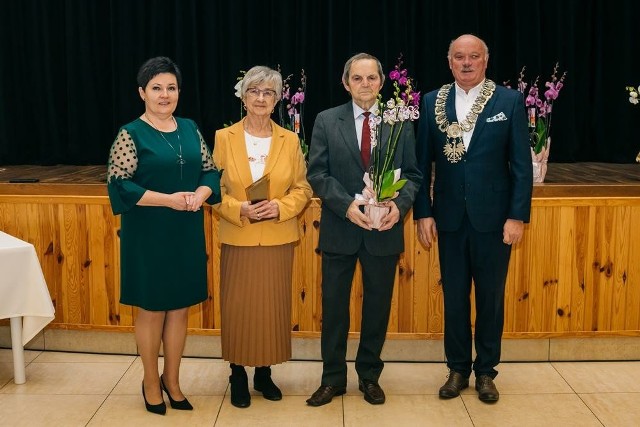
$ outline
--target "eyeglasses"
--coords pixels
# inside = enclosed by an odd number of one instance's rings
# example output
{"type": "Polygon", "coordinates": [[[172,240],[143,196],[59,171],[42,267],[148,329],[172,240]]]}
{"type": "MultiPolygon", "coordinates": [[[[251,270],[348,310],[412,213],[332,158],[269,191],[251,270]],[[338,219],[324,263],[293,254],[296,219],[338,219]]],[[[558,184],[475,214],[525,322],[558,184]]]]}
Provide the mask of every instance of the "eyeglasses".
{"type": "Polygon", "coordinates": [[[261,95],[266,99],[271,99],[275,97],[276,93],[275,91],[270,89],[266,89],[262,90],[257,88],[250,88],[246,90],[247,94],[252,97],[257,98],[261,95]]]}

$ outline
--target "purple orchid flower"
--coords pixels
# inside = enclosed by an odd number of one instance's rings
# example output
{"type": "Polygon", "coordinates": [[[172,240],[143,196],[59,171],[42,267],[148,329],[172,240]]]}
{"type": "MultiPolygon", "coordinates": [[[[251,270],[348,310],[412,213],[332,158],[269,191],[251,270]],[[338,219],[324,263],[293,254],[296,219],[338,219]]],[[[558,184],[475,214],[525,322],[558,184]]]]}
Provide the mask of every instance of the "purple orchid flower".
{"type": "Polygon", "coordinates": [[[305,97],[304,92],[298,91],[292,96],[291,100],[292,104],[299,104],[304,102],[305,97]]]}

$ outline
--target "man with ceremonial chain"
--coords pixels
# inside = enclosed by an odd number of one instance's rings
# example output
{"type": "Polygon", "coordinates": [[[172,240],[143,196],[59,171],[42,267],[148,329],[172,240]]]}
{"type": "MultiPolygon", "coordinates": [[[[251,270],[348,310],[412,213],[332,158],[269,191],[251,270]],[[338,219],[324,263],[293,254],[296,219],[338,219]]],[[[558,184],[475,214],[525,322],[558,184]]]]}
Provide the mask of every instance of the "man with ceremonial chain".
{"type": "Polygon", "coordinates": [[[437,240],[444,298],[444,343],[449,373],[447,381],[439,390],[439,396],[446,399],[456,397],[468,386],[471,372],[475,373],[475,386],[481,401],[489,403],[499,400],[499,393],[493,381],[497,374],[495,367],[499,364],[504,312],[504,293],[511,248],[522,240],[525,223],[529,222],[532,190],[532,165],[523,99],[518,91],[499,86],[485,77],[489,54],[485,41],[466,33],[452,41],[448,53],[448,64],[456,81],[424,96],[417,138],[417,157],[424,179],[414,205],[414,217],[417,221],[419,241],[428,248],[437,240]],[[470,294],[474,282],[476,315],[474,344],[477,356],[472,360],[472,334],[470,294]],[[432,162],[435,166],[435,178],[431,189],[432,162]]]}

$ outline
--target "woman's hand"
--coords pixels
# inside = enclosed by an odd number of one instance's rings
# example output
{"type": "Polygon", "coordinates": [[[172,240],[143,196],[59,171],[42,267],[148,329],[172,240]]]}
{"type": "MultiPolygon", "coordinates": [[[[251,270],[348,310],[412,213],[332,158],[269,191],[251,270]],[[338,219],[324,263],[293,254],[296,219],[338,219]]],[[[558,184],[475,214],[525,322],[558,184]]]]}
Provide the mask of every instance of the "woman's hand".
{"type": "Polygon", "coordinates": [[[242,203],[240,215],[246,217],[252,220],[259,220],[275,218],[279,218],[279,206],[275,201],[271,201],[263,200],[263,201],[252,203],[248,201],[242,203]]]}
{"type": "Polygon", "coordinates": [[[194,192],[175,192],[177,193],[168,194],[167,201],[167,207],[180,211],[187,211],[191,210],[190,207],[194,202],[195,194],[194,192]]]}
{"type": "Polygon", "coordinates": [[[199,186],[194,193],[187,193],[185,199],[187,206],[186,210],[195,212],[200,210],[205,200],[210,196],[212,192],[210,188],[206,186],[199,186]]]}

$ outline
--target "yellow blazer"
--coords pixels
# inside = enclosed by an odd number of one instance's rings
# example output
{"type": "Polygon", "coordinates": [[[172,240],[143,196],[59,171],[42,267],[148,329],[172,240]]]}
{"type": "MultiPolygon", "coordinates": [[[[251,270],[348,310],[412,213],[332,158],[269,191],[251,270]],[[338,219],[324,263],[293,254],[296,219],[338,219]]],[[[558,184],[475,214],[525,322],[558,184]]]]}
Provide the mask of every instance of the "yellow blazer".
{"type": "Polygon", "coordinates": [[[219,238],[221,243],[238,246],[279,245],[299,240],[300,234],[297,216],[304,208],[312,196],[312,190],[306,179],[306,165],[296,134],[279,126],[275,122],[271,121],[273,131],[270,149],[266,163],[264,173],[270,173],[270,196],[279,206],[280,217],[252,223],[245,217],[240,216],[241,204],[247,200],[245,189],[253,183],[244,134],[244,119],[231,126],[216,131],[213,158],[216,167],[223,171],[220,182],[222,199],[221,203],[214,205],[214,210],[220,215],[219,238]]]}

